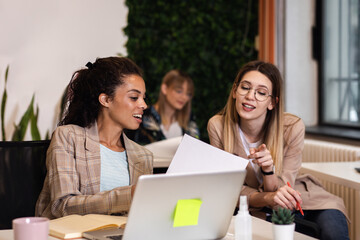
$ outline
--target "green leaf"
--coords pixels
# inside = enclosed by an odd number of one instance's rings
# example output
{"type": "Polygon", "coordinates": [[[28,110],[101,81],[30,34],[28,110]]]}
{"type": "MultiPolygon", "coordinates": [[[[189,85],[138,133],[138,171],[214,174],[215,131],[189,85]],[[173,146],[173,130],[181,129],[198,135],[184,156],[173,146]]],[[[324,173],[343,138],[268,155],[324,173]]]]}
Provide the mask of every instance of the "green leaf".
{"type": "Polygon", "coordinates": [[[7,92],[6,88],[8,76],[9,69],[9,65],[8,65],[5,72],[5,78],[4,91],[2,96],[1,107],[1,122],[2,136],[2,140],[5,141],[6,141],[5,126],[5,120],[4,122],[5,116],[5,111],[7,99],[7,92]]]}
{"type": "Polygon", "coordinates": [[[7,82],[9,69],[9,65],[8,65],[5,72],[5,85],[7,82]]]}
{"type": "Polygon", "coordinates": [[[2,136],[2,140],[5,141],[6,141],[5,126],[4,117],[5,119],[5,111],[7,99],[7,93],[6,88],[5,88],[3,93],[1,105],[1,122],[2,136]]]}
{"type": "Polygon", "coordinates": [[[12,141],[21,141],[20,131],[18,126],[14,124],[14,129],[15,127],[14,132],[12,137],[12,141]]]}
{"type": "Polygon", "coordinates": [[[295,215],[294,217],[294,215],[290,209],[287,209],[279,207],[277,210],[273,210],[273,212],[271,220],[274,224],[280,224],[278,225],[286,224],[290,224],[294,222],[295,215]]]}
{"type": "Polygon", "coordinates": [[[41,140],[41,138],[39,130],[37,124],[37,122],[39,110],[38,106],[37,106],[35,114],[34,111],[31,115],[31,130],[32,140],[41,140]]]}
{"type": "Polygon", "coordinates": [[[49,130],[47,130],[45,136],[45,140],[49,140],[50,138],[49,130]]]}
{"type": "Polygon", "coordinates": [[[15,132],[14,132],[12,140],[15,141],[23,141],[26,133],[27,127],[32,115],[33,115],[33,110],[34,94],[32,98],[32,99],[26,111],[22,117],[18,125],[15,125],[15,132]]]}

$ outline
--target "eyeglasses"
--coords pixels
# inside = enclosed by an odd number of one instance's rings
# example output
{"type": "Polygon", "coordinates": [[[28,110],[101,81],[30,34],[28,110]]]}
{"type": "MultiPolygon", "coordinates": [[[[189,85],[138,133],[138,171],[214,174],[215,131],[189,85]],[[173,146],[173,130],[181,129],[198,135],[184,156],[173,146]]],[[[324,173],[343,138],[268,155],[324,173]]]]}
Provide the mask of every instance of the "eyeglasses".
{"type": "MultiPolygon", "coordinates": [[[[269,96],[272,97],[274,97],[273,96],[269,94],[268,90],[264,88],[257,88],[259,89],[254,89],[254,95],[256,100],[261,102],[267,100],[269,96]]],[[[246,95],[253,89],[249,84],[245,83],[240,83],[239,87],[238,87],[237,91],[241,96],[245,96],[246,95]]]]}

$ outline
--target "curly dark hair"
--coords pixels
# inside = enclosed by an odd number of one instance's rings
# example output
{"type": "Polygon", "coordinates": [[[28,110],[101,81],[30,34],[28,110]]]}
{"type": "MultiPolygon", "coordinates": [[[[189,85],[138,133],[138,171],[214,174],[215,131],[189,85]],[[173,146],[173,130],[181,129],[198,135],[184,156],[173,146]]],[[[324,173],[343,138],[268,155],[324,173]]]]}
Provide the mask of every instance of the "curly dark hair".
{"type": "Polygon", "coordinates": [[[63,118],[58,124],[61,125],[74,124],[83,127],[89,127],[94,123],[98,116],[101,106],[98,98],[101,93],[104,93],[113,99],[115,93],[115,89],[124,83],[124,77],[131,75],[137,75],[142,77],[142,71],[133,61],[128,58],[122,57],[108,57],[106,58],[97,58],[95,62],[86,64],[88,68],[79,70],[74,73],[70,82],[67,88],[67,99],[68,105],[63,118]]]}

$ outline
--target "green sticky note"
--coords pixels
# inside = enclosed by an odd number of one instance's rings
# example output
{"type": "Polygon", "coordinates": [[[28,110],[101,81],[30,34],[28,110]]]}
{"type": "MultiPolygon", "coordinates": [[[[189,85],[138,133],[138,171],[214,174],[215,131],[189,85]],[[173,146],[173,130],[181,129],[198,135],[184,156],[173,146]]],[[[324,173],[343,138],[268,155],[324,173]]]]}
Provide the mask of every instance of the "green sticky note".
{"type": "Polygon", "coordinates": [[[174,213],[174,218],[173,227],[189,226],[193,226],[198,224],[198,220],[200,209],[202,202],[200,199],[179,199],[177,203],[174,213]]]}

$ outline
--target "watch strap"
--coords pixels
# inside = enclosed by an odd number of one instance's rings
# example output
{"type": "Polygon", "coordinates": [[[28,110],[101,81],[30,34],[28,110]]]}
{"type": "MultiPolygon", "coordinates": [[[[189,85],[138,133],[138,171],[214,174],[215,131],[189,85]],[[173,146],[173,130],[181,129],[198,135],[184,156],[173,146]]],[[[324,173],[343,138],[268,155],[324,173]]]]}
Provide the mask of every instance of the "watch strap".
{"type": "Polygon", "coordinates": [[[261,173],[264,175],[273,175],[274,173],[274,171],[273,170],[269,172],[262,171],[264,170],[260,167],[261,173]]]}

